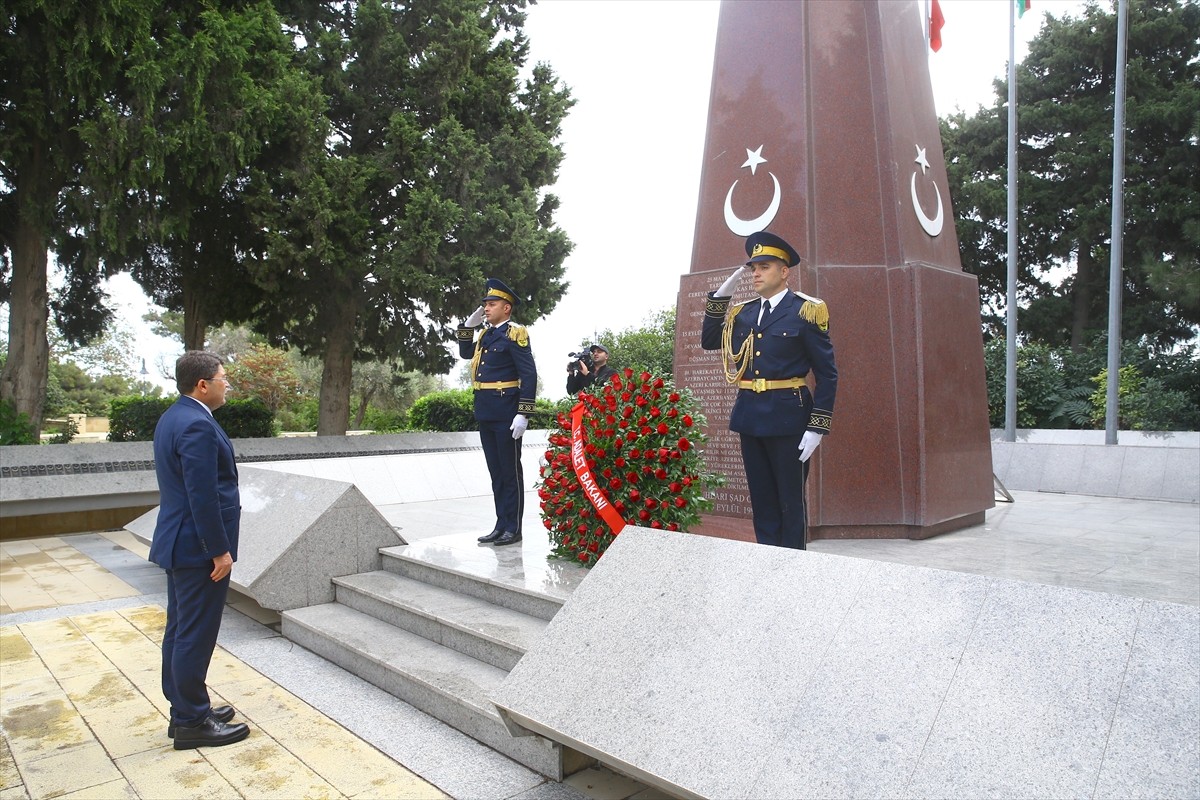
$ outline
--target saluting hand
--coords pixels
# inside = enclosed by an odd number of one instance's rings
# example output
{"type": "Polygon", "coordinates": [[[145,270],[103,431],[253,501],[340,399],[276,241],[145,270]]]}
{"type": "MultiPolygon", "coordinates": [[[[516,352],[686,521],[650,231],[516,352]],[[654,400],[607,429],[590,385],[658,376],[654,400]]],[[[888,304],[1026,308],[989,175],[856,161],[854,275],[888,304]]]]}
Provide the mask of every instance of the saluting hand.
{"type": "Polygon", "coordinates": [[[484,317],[484,310],[482,304],[468,317],[464,324],[465,327],[472,328],[477,327],[482,324],[484,317]]]}
{"type": "Polygon", "coordinates": [[[732,297],[735,289],[741,279],[749,270],[747,266],[743,264],[738,266],[733,273],[713,295],[718,298],[732,297]]]}

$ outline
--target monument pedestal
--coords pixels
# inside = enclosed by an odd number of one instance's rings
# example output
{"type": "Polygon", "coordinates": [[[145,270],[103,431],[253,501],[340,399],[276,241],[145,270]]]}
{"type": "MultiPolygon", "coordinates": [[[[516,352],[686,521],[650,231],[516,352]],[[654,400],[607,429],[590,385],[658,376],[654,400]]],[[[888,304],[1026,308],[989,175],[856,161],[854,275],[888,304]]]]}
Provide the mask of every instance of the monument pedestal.
{"type": "MultiPolygon", "coordinates": [[[[745,260],[744,237],[767,229],[787,239],[805,260],[790,272],[791,285],[828,303],[839,378],[831,432],[814,457],[808,483],[809,538],[921,538],[980,523],[994,502],[977,278],[961,269],[937,119],[934,111],[919,4],[914,0],[812,1],[729,3],[722,5],[691,272],[682,277],[677,310],[675,380],[699,394],[709,423],[708,465],[729,480],[714,498],[714,515],[749,520],[751,513],[737,436],[726,429],[736,390],[725,382],[720,352],[698,349],[705,297],[745,260]]],[[[747,281],[734,295],[735,303],[754,298],[747,281]]]]}

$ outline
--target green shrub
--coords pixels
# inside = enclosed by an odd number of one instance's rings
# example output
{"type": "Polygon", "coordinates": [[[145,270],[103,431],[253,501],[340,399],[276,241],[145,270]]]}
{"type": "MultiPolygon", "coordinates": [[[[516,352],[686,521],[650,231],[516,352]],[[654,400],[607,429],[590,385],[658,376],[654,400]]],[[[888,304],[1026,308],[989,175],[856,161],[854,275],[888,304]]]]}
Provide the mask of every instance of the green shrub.
{"type": "MultiPolygon", "coordinates": [[[[109,440],[114,442],[135,441],[152,441],[155,428],[159,419],[177,398],[153,398],[132,396],[114,399],[110,404],[109,427],[109,440]]],[[[214,416],[230,438],[270,437],[274,435],[271,413],[262,402],[256,399],[237,399],[229,401],[215,412],[214,416]]]]}
{"type": "Polygon", "coordinates": [[[273,414],[265,404],[256,397],[229,401],[214,412],[214,417],[231,439],[246,438],[268,438],[274,436],[273,414]]]}
{"type": "Polygon", "coordinates": [[[157,398],[137,396],[128,396],[111,399],[109,409],[109,442],[152,441],[155,427],[162,414],[175,402],[175,398],[157,398]]]}
{"type": "Polygon", "coordinates": [[[469,431],[478,430],[473,411],[473,391],[462,389],[434,392],[418,399],[409,410],[409,427],[413,430],[436,431],[469,431]]]}
{"type": "Polygon", "coordinates": [[[379,433],[391,433],[402,432],[407,429],[408,422],[406,412],[388,409],[380,409],[373,407],[368,407],[361,428],[379,433]]]}
{"type": "Polygon", "coordinates": [[[7,399],[0,401],[0,445],[11,445],[38,444],[38,439],[35,435],[35,430],[26,414],[17,412],[15,406],[7,399]]]}

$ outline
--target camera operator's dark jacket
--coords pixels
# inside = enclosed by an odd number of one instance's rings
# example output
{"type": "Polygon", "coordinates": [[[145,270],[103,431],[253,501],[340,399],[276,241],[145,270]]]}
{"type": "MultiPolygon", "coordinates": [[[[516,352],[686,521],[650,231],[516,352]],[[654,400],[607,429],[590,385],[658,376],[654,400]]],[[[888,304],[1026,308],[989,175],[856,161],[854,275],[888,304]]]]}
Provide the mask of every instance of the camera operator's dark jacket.
{"type": "Polygon", "coordinates": [[[594,385],[601,387],[618,371],[614,368],[606,364],[585,375],[579,371],[573,371],[569,373],[566,386],[567,393],[573,395],[594,385]]]}

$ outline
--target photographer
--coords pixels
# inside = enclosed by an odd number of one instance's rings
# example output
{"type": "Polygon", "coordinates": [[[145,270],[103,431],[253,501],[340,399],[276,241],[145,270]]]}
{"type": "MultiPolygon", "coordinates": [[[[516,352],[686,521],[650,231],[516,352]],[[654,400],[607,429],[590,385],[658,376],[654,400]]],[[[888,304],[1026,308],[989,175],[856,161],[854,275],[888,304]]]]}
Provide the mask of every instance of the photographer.
{"type": "Polygon", "coordinates": [[[602,386],[617,371],[608,364],[609,353],[603,345],[593,344],[588,350],[570,355],[574,359],[567,365],[568,375],[566,390],[569,395],[574,395],[583,390],[593,386],[602,386]]]}

